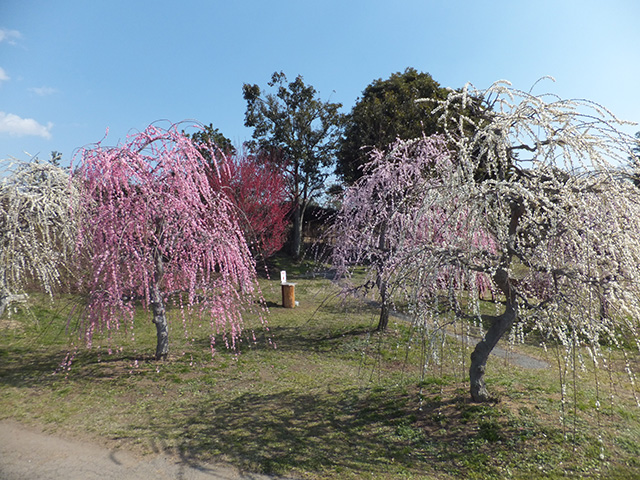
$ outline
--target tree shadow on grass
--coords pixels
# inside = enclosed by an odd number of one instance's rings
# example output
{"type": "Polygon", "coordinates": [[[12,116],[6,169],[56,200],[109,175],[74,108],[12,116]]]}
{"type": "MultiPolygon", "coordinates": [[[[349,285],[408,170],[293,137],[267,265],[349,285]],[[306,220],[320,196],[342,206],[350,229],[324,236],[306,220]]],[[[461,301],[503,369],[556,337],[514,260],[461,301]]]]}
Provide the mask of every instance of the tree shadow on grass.
{"type": "MultiPolygon", "coordinates": [[[[486,476],[499,476],[502,466],[525,461],[534,469],[549,463],[548,457],[556,464],[572,460],[554,444],[541,444],[554,435],[554,431],[541,429],[532,413],[526,418],[505,417],[500,405],[473,405],[455,382],[440,382],[422,384],[420,394],[417,386],[405,387],[391,384],[360,386],[327,385],[314,387],[308,391],[295,391],[276,384],[251,391],[251,385],[240,383],[237,391],[216,391],[212,384],[200,381],[197,394],[192,395],[182,381],[172,395],[156,397],[153,401],[162,403],[154,415],[130,416],[127,428],[118,434],[119,439],[136,443],[149,442],[156,453],[166,450],[180,457],[182,462],[197,468],[205,462],[224,461],[247,471],[293,476],[307,472],[337,476],[344,472],[356,477],[379,476],[391,478],[406,475],[429,477],[444,474],[462,478],[469,471],[486,476]],[[538,446],[547,457],[533,456],[538,446]],[[527,458],[523,451],[533,452],[527,458]]],[[[59,353],[37,354],[0,348],[0,361],[11,355],[25,355],[29,362],[0,362],[0,386],[41,385],[56,378],[51,373],[59,361],[59,353]]],[[[127,376],[117,376],[125,363],[141,358],[115,356],[98,364],[90,357],[78,359],[83,365],[82,371],[70,374],[90,382],[120,380],[127,383],[127,376]]],[[[318,339],[287,331],[290,348],[306,349],[318,339]]],[[[327,334],[322,339],[330,344],[337,336],[327,334]]],[[[148,391],[159,396],[163,385],[148,391]]],[[[359,334],[355,330],[350,333],[357,339],[359,334]]]]}
{"type": "Polygon", "coordinates": [[[341,348],[347,343],[368,337],[370,332],[367,328],[363,328],[358,326],[348,329],[315,329],[317,330],[306,329],[303,331],[297,327],[276,326],[270,328],[268,334],[261,338],[255,343],[251,345],[251,349],[260,349],[273,348],[269,342],[264,340],[269,339],[277,344],[277,349],[284,352],[293,352],[298,351],[303,352],[326,351],[341,348]]]}
{"type": "Polygon", "coordinates": [[[75,381],[81,382],[110,381],[122,377],[126,381],[123,373],[130,370],[134,362],[154,362],[154,356],[141,354],[137,355],[123,354],[101,355],[95,351],[84,349],[74,351],[69,349],[37,348],[10,346],[0,346],[0,386],[10,386],[20,388],[29,388],[35,386],[43,388],[50,387],[68,376],[75,381]]]}
{"type": "Polygon", "coordinates": [[[28,387],[36,384],[41,385],[47,385],[55,381],[54,374],[59,367],[61,362],[65,357],[58,352],[49,352],[45,354],[25,347],[10,347],[0,346],[0,385],[19,387],[28,387]]]}
{"type": "MultiPolygon", "coordinates": [[[[416,389],[408,391],[400,387],[376,387],[302,393],[285,390],[273,393],[243,392],[226,401],[213,394],[190,406],[177,423],[175,417],[156,418],[151,424],[138,425],[140,436],[157,440],[155,447],[164,441],[173,445],[183,462],[196,466],[204,461],[223,461],[233,464],[242,470],[274,475],[302,475],[310,472],[321,475],[338,476],[342,471],[356,477],[381,476],[390,478],[406,475],[430,477],[445,473],[455,476],[464,476],[469,470],[496,476],[505,458],[516,458],[526,447],[521,425],[510,426],[496,406],[474,406],[452,386],[450,393],[444,401],[435,395],[420,408],[416,389]],[[492,461],[493,455],[503,460],[492,461]]],[[[535,437],[541,435],[535,430],[531,435],[535,437]]]]}
{"type": "Polygon", "coordinates": [[[470,472],[487,477],[501,477],[506,465],[518,469],[522,461],[536,473],[550,461],[535,454],[538,447],[557,464],[572,462],[570,449],[562,448],[562,440],[549,440],[562,435],[558,428],[544,429],[532,418],[507,417],[501,405],[472,404],[456,384],[446,387],[444,398],[431,391],[422,403],[416,389],[390,386],[360,387],[302,393],[288,390],[266,393],[244,391],[224,401],[215,393],[205,396],[181,415],[179,423],[173,418],[156,418],[153,423],[139,426],[143,437],[168,440],[184,462],[194,466],[206,461],[225,461],[245,471],[274,475],[325,475],[338,478],[342,472],[356,478],[375,476],[390,478],[409,476],[430,478],[442,475],[463,478],[470,472]]]}
{"type": "Polygon", "coordinates": [[[362,399],[362,390],[353,389],[334,393],[303,394],[286,391],[270,394],[242,393],[226,403],[215,401],[204,401],[188,415],[180,426],[168,418],[149,427],[157,438],[179,436],[179,452],[184,461],[195,463],[202,460],[226,460],[245,470],[269,474],[293,474],[297,471],[309,471],[313,472],[349,470],[355,472],[387,471],[389,464],[395,463],[398,468],[411,469],[413,460],[407,442],[390,442],[388,437],[394,435],[394,422],[406,414],[397,402],[386,405],[382,395],[372,406],[362,399]]]}

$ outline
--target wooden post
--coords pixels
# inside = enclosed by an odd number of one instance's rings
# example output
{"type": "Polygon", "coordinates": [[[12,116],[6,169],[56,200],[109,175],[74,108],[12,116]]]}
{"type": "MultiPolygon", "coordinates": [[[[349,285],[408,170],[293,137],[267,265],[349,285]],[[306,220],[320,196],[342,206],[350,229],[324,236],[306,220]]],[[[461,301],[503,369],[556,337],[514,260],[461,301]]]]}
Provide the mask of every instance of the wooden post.
{"type": "Polygon", "coordinates": [[[295,284],[291,283],[281,283],[282,291],[282,303],[284,308],[295,308],[295,284]]]}

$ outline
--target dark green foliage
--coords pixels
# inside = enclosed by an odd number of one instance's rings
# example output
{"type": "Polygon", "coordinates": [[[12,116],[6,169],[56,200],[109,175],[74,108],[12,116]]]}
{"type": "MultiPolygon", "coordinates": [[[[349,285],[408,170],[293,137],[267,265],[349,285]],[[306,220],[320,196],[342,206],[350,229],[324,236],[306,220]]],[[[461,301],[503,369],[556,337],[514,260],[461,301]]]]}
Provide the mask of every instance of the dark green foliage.
{"type": "MultiPolygon", "coordinates": [[[[227,156],[231,156],[235,154],[236,150],[230,139],[220,132],[218,128],[214,128],[212,123],[204,127],[200,130],[190,135],[188,135],[196,145],[206,146],[207,145],[213,145],[219,149],[219,154],[223,154],[227,156]]],[[[208,148],[199,148],[200,152],[206,157],[210,154],[208,148]]]]}
{"type": "Polygon", "coordinates": [[[344,140],[339,150],[336,173],[348,183],[352,183],[361,176],[361,167],[368,159],[369,152],[374,148],[384,149],[398,138],[407,139],[420,137],[423,133],[428,136],[439,131],[436,117],[430,114],[437,104],[429,101],[415,102],[421,98],[439,100],[446,98],[448,92],[427,73],[422,73],[412,68],[408,68],[402,73],[395,73],[387,80],[378,79],[367,86],[348,117],[344,140]]]}
{"type": "Polygon", "coordinates": [[[59,167],[61,167],[62,154],[60,152],[56,151],[51,151],[50,158],[49,162],[53,165],[59,167]]]}

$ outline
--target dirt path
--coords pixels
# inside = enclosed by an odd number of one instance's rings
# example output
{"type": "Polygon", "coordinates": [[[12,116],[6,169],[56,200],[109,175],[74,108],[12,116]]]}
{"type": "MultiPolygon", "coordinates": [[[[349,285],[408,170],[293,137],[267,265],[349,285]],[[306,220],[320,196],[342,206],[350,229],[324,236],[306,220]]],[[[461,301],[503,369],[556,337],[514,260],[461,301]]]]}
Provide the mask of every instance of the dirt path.
{"type": "MultiPolygon", "coordinates": [[[[533,356],[496,346],[491,352],[490,356],[493,356],[505,359],[510,363],[528,369],[546,369],[551,367],[550,364],[533,356]]],[[[473,345],[478,343],[482,338],[477,337],[467,337],[464,339],[458,334],[449,333],[447,334],[461,341],[466,341],[473,345]]]]}
{"type": "MultiPolygon", "coordinates": [[[[550,368],[550,364],[542,360],[527,354],[514,351],[510,349],[508,350],[500,346],[495,346],[489,355],[505,359],[510,363],[528,369],[545,369],[550,368]]],[[[464,338],[461,335],[450,332],[446,332],[446,335],[455,338],[461,342],[466,341],[472,346],[478,343],[482,339],[479,337],[475,337],[471,336],[464,338]]],[[[393,310],[389,313],[395,317],[407,322],[412,322],[412,319],[407,315],[393,310]]],[[[504,343],[504,339],[500,341],[504,343]]]]}
{"type": "Polygon", "coordinates": [[[157,455],[139,456],[125,450],[111,450],[103,446],[52,436],[10,420],[0,420],[0,480],[177,480],[266,480],[273,477],[255,474],[243,474],[230,467],[198,463],[184,458],[176,458],[165,455],[157,455]]]}
{"type": "MultiPolygon", "coordinates": [[[[551,367],[549,363],[530,355],[514,351],[511,349],[506,349],[500,346],[497,346],[491,351],[490,356],[501,358],[512,364],[519,366],[526,369],[546,369],[551,367]]],[[[472,345],[476,344],[482,339],[479,337],[468,337],[464,338],[457,334],[447,331],[446,335],[455,338],[460,341],[465,341],[472,345]]],[[[391,308],[390,315],[405,322],[409,323],[413,322],[412,318],[408,315],[391,308]]],[[[376,301],[365,298],[362,295],[354,294],[354,298],[358,298],[369,305],[380,308],[380,303],[376,301]]],[[[323,278],[328,278],[335,284],[339,286],[341,284],[334,279],[329,271],[322,272],[323,278]]],[[[500,341],[504,344],[504,340],[500,341]]]]}

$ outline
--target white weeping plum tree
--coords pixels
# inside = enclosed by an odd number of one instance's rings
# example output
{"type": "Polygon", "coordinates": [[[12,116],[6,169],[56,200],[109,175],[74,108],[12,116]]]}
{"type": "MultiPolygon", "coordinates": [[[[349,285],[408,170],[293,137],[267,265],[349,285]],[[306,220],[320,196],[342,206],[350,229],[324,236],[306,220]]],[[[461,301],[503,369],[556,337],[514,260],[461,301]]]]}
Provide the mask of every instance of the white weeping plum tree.
{"type": "MultiPolygon", "coordinates": [[[[346,274],[355,264],[372,264],[370,282],[386,285],[388,298],[404,297],[417,323],[424,329],[443,329],[452,316],[439,314],[445,306],[458,319],[473,319],[488,327],[472,353],[469,373],[471,397],[479,402],[491,400],[484,379],[487,358],[500,339],[515,326],[524,326],[563,347],[568,360],[577,347],[585,347],[597,365],[604,345],[640,348],[638,332],[640,315],[640,194],[620,165],[626,164],[634,141],[620,130],[623,123],[605,109],[589,101],[564,100],[550,95],[538,95],[514,89],[506,82],[499,82],[484,91],[468,86],[451,94],[434,109],[444,127],[444,136],[398,142],[386,152],[376,152],[362,179],[346,192],[344,204],[331,233],[336,241],[332,259],[339,273],[346,274]],[[495,299],[496,314],[481,314],[480,303],[485,298],[495,299]]],[[[627,360],[627,370],[633,383],[633,374],[627,360]]]]}
{"type": "Polygon", "coordinates": [[[30,288],[42,289],[51,295],[59,285],[66,270],[70,267],[75,245],[77,223],[74,208],[78,203],[78,191],[70,181],[68,172],[58,166],[37,161],[28,162],[9,160],[5,162],[7,174],[0,183],[0,316],[10,302],[21,297],[30,288]]]}

